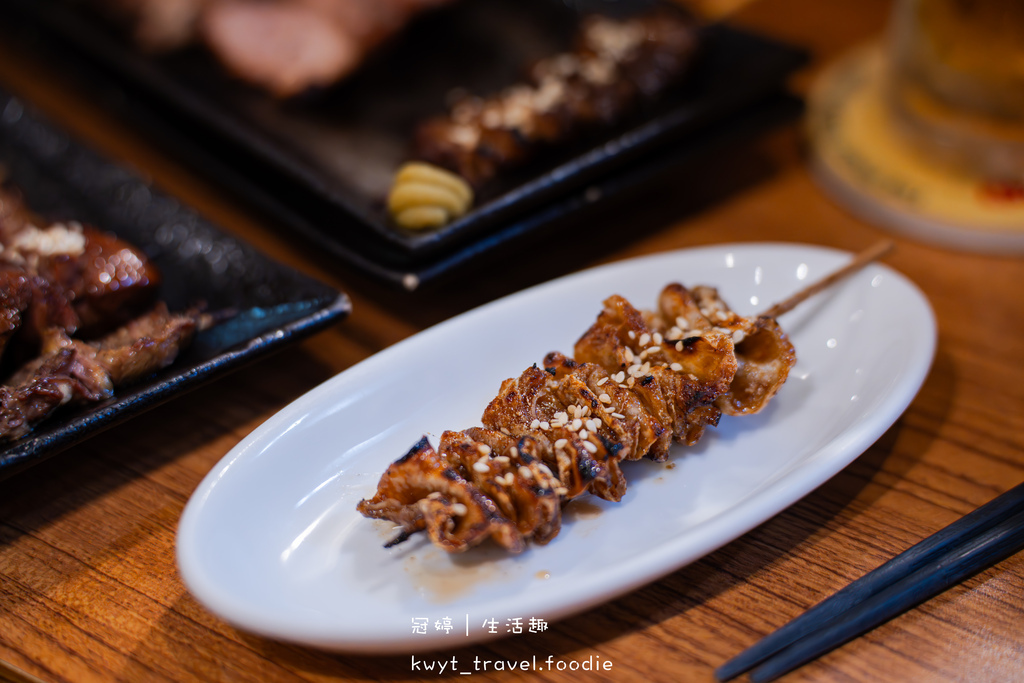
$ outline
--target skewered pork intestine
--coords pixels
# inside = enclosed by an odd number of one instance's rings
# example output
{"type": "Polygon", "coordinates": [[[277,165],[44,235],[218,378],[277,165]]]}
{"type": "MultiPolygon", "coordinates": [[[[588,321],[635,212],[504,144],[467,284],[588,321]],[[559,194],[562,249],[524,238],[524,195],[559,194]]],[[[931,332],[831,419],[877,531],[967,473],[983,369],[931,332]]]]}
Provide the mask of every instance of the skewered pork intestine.
{"type": "Polygon", "coordinates": [[[362,500],[356,508],[365,516],[393,521],[403,529],[396,542],[424,530],[432,542],[450,552],[461,552],[490,538],[510,552],[521,552],[528,540],[544,545],[558,534],[563,503],[588,493],[610,501],[620,501],[627,484],[620,462],[640,459],[667,460],[672,442],[695,445],[708,426],[716,426],[721,415],[746,415],[761,411],[784,383],[795,360],[795,350],[773,318],[745,318],[734,313],[709,286],[689,289],[674,283],[661,292],[657,311],[639,311],[620,295],[609,297],[596,321],[575,345],[573,359],[555,351],[517,377],[506,380],[483,414],[481,427],[443,433],[436,450],[425,437],[383,474],[374,497],[362,500]]]}
{"type": "Polygon", "coordinates": [[[0,186],[0,361],[7,376],[0,388],[0,442],[18,440],[63,405],[101,401],[111,397],[115,388],[135,381],[170,364],[199,330],[213,323],[213,317],[197,310],[172,315],[162,302],[154,302],[161,275],[141,250],[109,233],[73,222],[51,224],[42,229],[36,226],[43,223],[26,208],[17,192],[0,186]]]}
{"type": "MultiPolygon", "coordinates": [[[[590,16],[583,21],[573,50],[540,60],[529,69],[527,80],[489,97],[463,97],[445,115],[423,122],[415,132],[412,159],[454,172],[477,191],[502,172],[526,163],[543,149],[565,143],[593,131],[618,124],[643,102],[654,100],[686,74],[697,48],[696,25],[679,11],[660,10],[624,19],[590,16]]],[[[416,229],[423,225],[407,223],[399,213],[391,212],[397,225],[416,229]]]]}

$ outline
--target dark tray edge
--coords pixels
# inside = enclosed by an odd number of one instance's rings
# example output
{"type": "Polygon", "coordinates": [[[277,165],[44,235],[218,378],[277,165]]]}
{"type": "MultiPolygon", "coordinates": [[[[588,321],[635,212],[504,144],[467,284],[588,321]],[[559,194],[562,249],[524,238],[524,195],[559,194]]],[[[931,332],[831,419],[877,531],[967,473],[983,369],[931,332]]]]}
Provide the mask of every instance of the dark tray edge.
{"type": "MultiPolygon", "coordinates": [[[[123,59],[123,52],[72,26],[66,9],[47,17],[45,12],[25,9],[50,30],[69,35],[76,40],[76,49],[97,63],[90,65],[90,84],[116,89],[108,101],[126,105],[129,120],[146,108],[144,125],[152,126],[156,118],[169,118],[160,111],[170,106],[189,118],[182,138],[198,131],[208,137],[219,133],[224,137],[217,141],[236,160],[264,161],[267,171],[308,191],[336,214],[324,217],[321,226],[307,225],[301,232],[321,231],[328,241],[343,242],[346,235],[358,237],[334,252],[353,255],[345,259],[373,277],[379,271],[428,272],[433,264],[459,261],[451,255],[473,247],[475,240],[486,241],[505,224],[529,220],[529,215],[589,183],[595,182],[682,136],[698,134],[718,115],[727,115],[759,101],[781,86],[787,76],[808,61],[805,50],[732,27],[714,26],[703,29],[704,34],[722,33],[757,43],[771,54],[767,64],[759,64],[741,89],[725,90],[709,102],[704,98],[637,125],[478,207],[469,215],[437,231],[417,235],[383,227],[341,201],[301,164],[296,165],[272,144],[267,144],[247,123],[239,130],[237,121],[161,72],[153,63],[123,59]]],[[[260,180],[251,177],[234,179],[237,192],[252,184],[245,196],[260,195],[260,180]]],[[[161,133],[166,136],[173,125],[164,120],[161,133]]],[[[287,212],[285,223],[292,224],[296,212],[287,212]]],[[[14,0],[12,7],[24,6],[24,0],[14,0]]]]}
{"type": "MultiPolygon", "coordinates": [[[[0,90],[0,105],[15,103],[19,110],[18,119],[33,129],[66,138],[66,149],[78,155],[90,170],[117,169],[118,177],[147,188],[152,194],[152,202],[165,198],[181,209],[175,216],[183,219],[194,216],[198,230],[239,246],[244,250],[246,267],[259,266],[274,278],[284,278],[290,288],[283,299],[276,295],[264,305],[248,298],[246,313],[266,320],[249,333],[244,329],[220,337],[224,324],[200,334],[190,349],[186,349],[175,363],[132,386],[122,388],[108,402],[83,408],[78,414],[69,408],[67,416],[55,415],[38,426],[32,433],[0,449],[0,480],[20,471],[127,419],[327,327],[351,313],[351,301],[347,295],[313,277],[288,266],[221,229],[163,191],[152,187],[136,173],[113,161],[72,137],[18,97],[0,90]],[[276,313],[276,306],[297,305],[295,312],[276,313]]],[[[59,157],[44,159],[33,154],[30,146],[15,145],[9,149],[22,159],[30,159],[30,167],[62,169],[55,179],[64,194],[71,196],[89,186],[76,184],[59,157]]],[[[14,181],[27,180],[15,176],[14,181]]]]}

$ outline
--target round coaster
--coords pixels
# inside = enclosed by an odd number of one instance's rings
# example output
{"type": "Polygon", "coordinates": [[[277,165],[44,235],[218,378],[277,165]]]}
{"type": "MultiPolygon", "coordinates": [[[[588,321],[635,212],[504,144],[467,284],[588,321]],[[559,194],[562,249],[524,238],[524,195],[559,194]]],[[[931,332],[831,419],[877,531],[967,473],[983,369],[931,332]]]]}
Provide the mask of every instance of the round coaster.
{"type": "Polygon", "coordinates": [[[988,252],[1024,254],[1024,183],[994,183],[967,172],[936,163],[921,155],[897,130],[882,96],[886,57],[880,44],[861,49],[828,69],[819,79],[810,95],[808,119],[814,177],[828,194],[867,221],[902,232],[914,238],[954,248],[988,252]]]}

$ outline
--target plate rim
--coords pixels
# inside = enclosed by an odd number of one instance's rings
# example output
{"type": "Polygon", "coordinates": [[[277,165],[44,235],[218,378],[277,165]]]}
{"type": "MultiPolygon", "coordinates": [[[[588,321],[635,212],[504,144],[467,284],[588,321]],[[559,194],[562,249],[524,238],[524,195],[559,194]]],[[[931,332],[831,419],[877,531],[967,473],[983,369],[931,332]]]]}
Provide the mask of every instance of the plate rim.
{"type": "MultiPolygon", "coordinates": [[[[383,639],[376,633],[329,634],[330,628],[299,623],[284,624],[285,619],[267,619],[267,612],[219,594],[215,584],[205,573],[195,545],[205,504],[227,472],[254,452],[261,452],[283,425],[289,425],[350,378],[401,353],[411,344],[421,343],[425,335],[444,335],[447,330],[517,298],[525,298],[571,279],[601,277],[646,262],[738,250],[754,252],[775,249],[815,252],[819,256],[851,258],[851,252],[819,245],[790,242],[739,242],[692,247],[630,258],[568,274],[492,301],[410,336],[351,367],[310,390],[257,427],[208,472],[187,503],[179,521],[176,542],[176,558],[181,578],[192,595],[212,613],[248,632],[279,640],[340,652],[371,654],[405,654],[473,645],[489,638],[484,636],[445,642],[444,636],[383,639]]],[[[553,621],[601,604],[668,575],[731,542],[805,497],[855,460],[904,414],[929,374],[937,347],[937,328],[935,314],[928,299],[916,284],[894,268],[880,263],[869,265],[900,283],[912,298],[928,328],[921,336],[923,346],[899,391],[889,391],[860,430],[845,429],[816,452],[828,454],[818,466],[785,473],[740,503],[690,529],[682,545],[693,546],[692,534],[704,539],[680,560],[676,544],[669,542],[613,570],[612,578],[624,576],[625,580],[596,591],[583,601],[568,601],[539,615],[553,621]],[[769,495],[784,482],[789,495],[769,495]]],[[[583,583],[609,583],[606,576],[583,583]]],[[[479,609],[488,609],[485,601],[479,609]]]]}

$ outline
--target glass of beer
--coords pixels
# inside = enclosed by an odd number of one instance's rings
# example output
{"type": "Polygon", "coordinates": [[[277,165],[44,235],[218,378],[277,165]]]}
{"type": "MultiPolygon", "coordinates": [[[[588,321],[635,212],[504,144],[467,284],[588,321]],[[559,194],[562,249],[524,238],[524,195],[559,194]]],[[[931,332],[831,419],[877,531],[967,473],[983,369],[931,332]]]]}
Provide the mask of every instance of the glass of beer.
{"type": "Polygon", "coordinates": [[[891,70],[886,87],[886,96],[897,127],[914,145],[935,160],[977,173],[984,179],[1013,184],[1024,183],[1024,0],[896,0],[890,25],[889,48],[891,70]]]}

